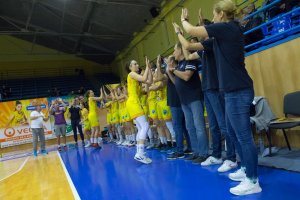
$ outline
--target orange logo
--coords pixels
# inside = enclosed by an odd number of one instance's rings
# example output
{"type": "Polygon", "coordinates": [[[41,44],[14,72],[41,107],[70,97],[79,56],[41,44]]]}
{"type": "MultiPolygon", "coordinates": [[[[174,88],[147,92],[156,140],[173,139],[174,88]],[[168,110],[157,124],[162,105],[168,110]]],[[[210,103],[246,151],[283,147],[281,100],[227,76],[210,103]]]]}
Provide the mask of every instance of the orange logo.
{"type": "Polygon", "coordinates": [[[6,128],[4,132],[4,135],[8,137],[13,137],[15,134],[15,129],[13,128],[6,128]]]}

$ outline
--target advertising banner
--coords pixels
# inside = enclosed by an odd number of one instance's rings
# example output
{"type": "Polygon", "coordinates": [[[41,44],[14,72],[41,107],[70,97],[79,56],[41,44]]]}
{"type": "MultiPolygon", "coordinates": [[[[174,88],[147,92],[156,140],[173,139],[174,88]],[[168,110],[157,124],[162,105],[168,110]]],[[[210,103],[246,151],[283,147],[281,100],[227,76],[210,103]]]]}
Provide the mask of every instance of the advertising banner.
{"type": "MultiPolygon", "coordinates": [[[[36,98],[38,99],[21,100],[5,102],[0,103],[0,138],[1,148],[11,146],[32,142],[32,133],[29,125],[30,121],[30,114],[35,108],[35,104],[41,104],[43,114],[48,118],[48,102],[47,98],[36,98]]],[[[51,125],[49,120],[43,124],[44,126],[46,139],[53,138],[51,125]]]]}

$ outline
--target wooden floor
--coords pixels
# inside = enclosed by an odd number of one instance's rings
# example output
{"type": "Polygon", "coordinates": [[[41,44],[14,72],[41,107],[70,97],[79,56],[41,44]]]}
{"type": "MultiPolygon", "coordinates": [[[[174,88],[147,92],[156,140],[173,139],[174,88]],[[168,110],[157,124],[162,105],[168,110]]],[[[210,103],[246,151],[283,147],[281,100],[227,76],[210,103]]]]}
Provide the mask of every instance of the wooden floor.
{"type": "MultiPolygon", "coordinates": [[[[29,157],[23,168],[17,173],[1,181],[0,182],[0,199],[7,200],[32,199],[36,200],[45,199],[54,200],[61,199],[65,200],[74,199],[71,189],[65,174],[59,158],[57,152],[50,152],[47,156],[29,157]]],[[[17,159],[3,162],[0,162],[0,180],[10,174],[15,172],[24,162],[26,158],[17,159]]]]}
{"type": "MultiPolygon", "coordinates": [[[[22,151],[32,150],[32,143],[28,143],[26,144],[18,145],[4,148],[0,148],[0,154],[2,154],[4,155],[8,153],[13,153],[17,152],[22,151]]],[[[47,147],[48,146],[53,145],[57,143],[57,141],[55,137],[54,139],[46,140],[46,149],[47,147]]],[[[67,142],[74,142],[73,136],[67,136],[67,142]]],[[[38,149],[40,146],[40,142],[38,145],[38,149]]],[[[79,138],[79,142],[80,144],[80,140],[79,138]]]]}

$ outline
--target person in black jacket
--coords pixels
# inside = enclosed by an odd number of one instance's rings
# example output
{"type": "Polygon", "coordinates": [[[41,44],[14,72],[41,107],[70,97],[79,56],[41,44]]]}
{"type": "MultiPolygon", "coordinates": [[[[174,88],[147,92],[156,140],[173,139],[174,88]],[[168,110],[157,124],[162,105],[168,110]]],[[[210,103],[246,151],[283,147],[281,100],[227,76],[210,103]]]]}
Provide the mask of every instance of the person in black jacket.
{"type": "Polygon", "coordinates": [[[82,141],[82,145],[85,146],[84,141],[84,135],[82,130],[82,126],[80,122],[81,120],[81,110],[79,104],[79,99],[77,96],[71,103],[69,109],[70,116],[72,128],[74,136],[75,145],[77,146],[78,145],[77,140],[77,129],[78,129],[82,141]]]}

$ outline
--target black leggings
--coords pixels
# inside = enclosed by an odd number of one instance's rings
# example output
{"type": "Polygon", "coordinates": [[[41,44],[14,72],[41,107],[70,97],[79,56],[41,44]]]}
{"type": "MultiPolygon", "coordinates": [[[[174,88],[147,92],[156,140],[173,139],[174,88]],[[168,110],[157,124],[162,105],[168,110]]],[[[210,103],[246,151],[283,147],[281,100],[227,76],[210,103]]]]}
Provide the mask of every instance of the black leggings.
{"type": "Polygon", "coordinates": [[[82,129],[82,125],[80,124],[80,120],[72,120],[71,123],[74,136],[74,139],[76,143],[77,141],[77,128],[80,134],[81,140],[84,141],[84,135],[82,129]]]}

